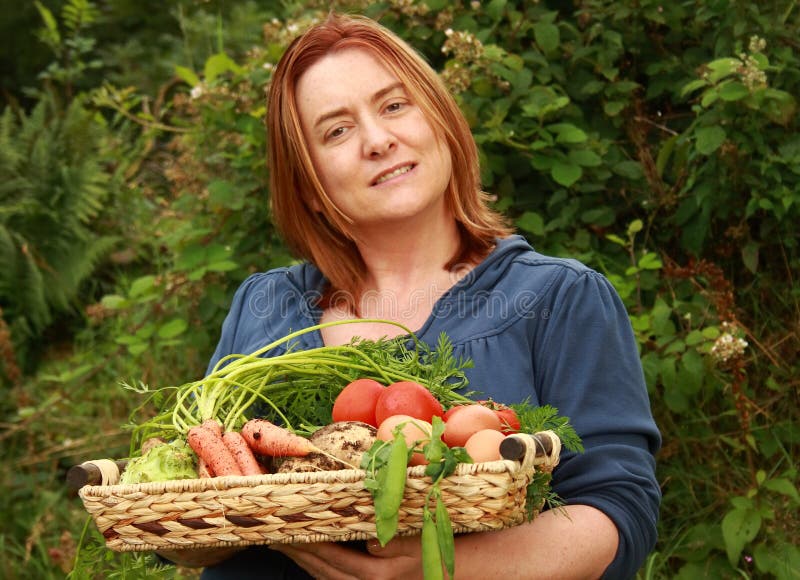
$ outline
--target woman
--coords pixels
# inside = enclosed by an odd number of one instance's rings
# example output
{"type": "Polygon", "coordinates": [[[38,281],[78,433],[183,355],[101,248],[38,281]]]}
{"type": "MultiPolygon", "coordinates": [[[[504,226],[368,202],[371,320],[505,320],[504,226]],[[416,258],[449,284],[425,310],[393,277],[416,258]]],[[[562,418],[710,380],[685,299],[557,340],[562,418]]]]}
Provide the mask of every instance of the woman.
{"type": "MultiPolygon", "coordinates": [[[[603,277],[577,262],[541,256],[509,229],[502,218],[488,207],[480,188],[477,150],[465,119],[433,70],[404,42],[369,19],[333,15],[294,41],[276,67],[269,95],[269,152],[274,220],[302,264],[251,276],[237,291],[211,366],[225,354],[249,352],[293,330],[328,321],[362,318],[392,319],[414,330],[421,339],[433,344],[444,331],[453,342],[456,355],[472,358],[475,367],[467,371],[471,387],[498,401],[552,404],[575,425],[587,451],[580,455],[565,453],[553,477],[553,488],[567,504],[563,513],[546,511],[529,523],[501,531],[459,535],[456,540],[457,578],[632,577],[655,542],[660,491],[654,476],[654,454],[661,440],[652,418],[630,322],[617,294],[603,277]]],[[[275,545],[248,549],[204,570],[203,578],[404,578],[421,577],[419,538],[397,538],[383,548],[369,541],[365,552],[346,544],[275,545]]],[[[365,323],[332,326],[303,336],[300,348],[347,343],[354,336],[374,338],[398,334],[396,326],[365,323]]]]}

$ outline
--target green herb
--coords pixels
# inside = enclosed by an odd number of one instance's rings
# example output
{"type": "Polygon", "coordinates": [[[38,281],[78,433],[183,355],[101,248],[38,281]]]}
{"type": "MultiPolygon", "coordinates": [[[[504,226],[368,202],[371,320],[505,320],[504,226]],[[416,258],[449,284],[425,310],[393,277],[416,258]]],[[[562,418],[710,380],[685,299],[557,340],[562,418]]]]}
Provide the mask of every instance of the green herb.
{"type": "Polygon", "coordinates": [[[552,509],[556,509],[562,507],[564,503],[561,499],[550,487],[550,482],[552,477],[550,473],[542,471],[536,471],[533,476],[532,480],[526,489],[526,502],[525,507],[527,520],[530,521],[534,519],[536,513],[545,505],[552,509]]]}
{"type": "Polygon", "coordinates": [[[533,433],[548,430],[553,431],[559,438],[564,448],[576,452],[584,452],[581,440],[574,428],[569,422],[569,417],[558,416],[558,409],[549,405],[535,407],[526,402],[511,405],[519,418],[522,432],[533,433]]]}

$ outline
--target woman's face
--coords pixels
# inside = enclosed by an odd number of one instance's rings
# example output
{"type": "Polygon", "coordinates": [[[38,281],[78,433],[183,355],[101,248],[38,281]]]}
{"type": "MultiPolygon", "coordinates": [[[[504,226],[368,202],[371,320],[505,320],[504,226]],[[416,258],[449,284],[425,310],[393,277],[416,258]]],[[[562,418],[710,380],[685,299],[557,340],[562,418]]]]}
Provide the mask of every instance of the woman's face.
{"type": "Polygon", "coordinates": [[[444,194],[451,176],[450,148],[436,134],[400,81],[379,60],[363,49],[351,48],[325,56],[306,71],[297,82],[296,97],[301,123],[315,169],[327,194],[338,208],[352,220],[354,229],[366,231],[377,226],[406,223],[413,218],[446,216],[444,194]]]}

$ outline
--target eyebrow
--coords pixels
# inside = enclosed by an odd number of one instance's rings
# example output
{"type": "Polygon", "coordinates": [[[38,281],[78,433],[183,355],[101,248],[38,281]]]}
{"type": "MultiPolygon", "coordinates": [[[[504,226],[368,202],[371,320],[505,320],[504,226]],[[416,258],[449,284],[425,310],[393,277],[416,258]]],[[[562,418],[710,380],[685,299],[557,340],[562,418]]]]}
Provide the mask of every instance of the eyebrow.
{"type": "MultiPolygon", "coordinates": [[[[399,88],[404,88],[404,84],[402,82],[398,81],[381,89],[374,93],[370,99],[370,103],[374,103],[399,88]]],[[[325,113],[318,117],[314,124],[315,129],[321,124],[330,119],[344,115],[348,112],[348,107],[341,107],[325,113]]]]}

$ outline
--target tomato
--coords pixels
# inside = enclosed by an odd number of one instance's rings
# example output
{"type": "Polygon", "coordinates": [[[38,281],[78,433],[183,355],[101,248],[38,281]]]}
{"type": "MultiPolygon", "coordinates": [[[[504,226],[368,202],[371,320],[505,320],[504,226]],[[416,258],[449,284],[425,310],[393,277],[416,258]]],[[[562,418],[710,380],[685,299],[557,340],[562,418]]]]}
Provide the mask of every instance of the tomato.
{"type": "Polygon", "coordinates": [[[447,422],[453,414],[462,409],[467,405],[463,405],[459,404],[461,405],[456,405],[447,410],[442,417],[445,422],[447,422]]]}
{"type": "Polygon", "coordinates": [[[332,412],[333,421],[360,421],[376,427],[380,425],[375,414],[377,401],[384,392],[385,387],[376,381],[371,379],[362,378],[349,383],[340,393],[335,400],[332,412]]]}
{"type": "Polygon", "coordinates": [[[502,425],[500,419],[494,411],[483,405],[477,403],[463,406],[458,412],[453,413],[445,424],[443,440],[449,447],[464,446],[472,434],[484,429],[492,429],[501,432],[502,425]]]}
{"type": "Polygon", "coordinates": [[[479,403],[486,406],[494,411],[498,416],[502,425],[501,431],[506,434],[515,433],[519,432],[521,428],[520,421],[514,409],[504,404],[489,400],[481,400],[479,403]]]}
{"type": "Polygon", "coordinates": [[[420,384],[410,381],[400,381],[392,384],[384,389],[376,404],[375,415],[379,424],[392,415],[406,415],[429,422],[431,422],[433,416],[443,416],[443,409],[440,403],[427,388],[420,384]]]}

